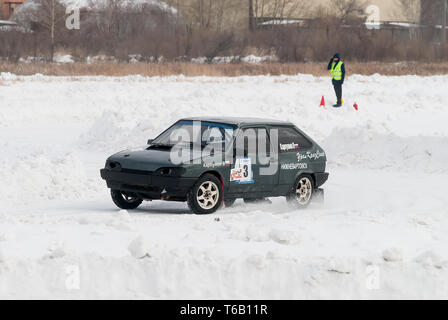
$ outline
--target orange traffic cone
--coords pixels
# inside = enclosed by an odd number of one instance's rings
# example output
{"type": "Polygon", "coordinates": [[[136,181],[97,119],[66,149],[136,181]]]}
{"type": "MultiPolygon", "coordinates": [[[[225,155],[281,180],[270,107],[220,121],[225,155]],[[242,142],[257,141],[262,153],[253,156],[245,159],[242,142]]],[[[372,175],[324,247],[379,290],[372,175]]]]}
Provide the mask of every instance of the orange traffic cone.
{"type": "Polygon", "coordinates": [[[356,102],[355,101],[354,108],[357,112],[359,109],[359,108],[356,102]]]}
{"type": "Polygon", "coordinates": [[[321,103],[320,102],[320,107],[325,107],[325,100],[324,96],[322,96],[321,103]]]}

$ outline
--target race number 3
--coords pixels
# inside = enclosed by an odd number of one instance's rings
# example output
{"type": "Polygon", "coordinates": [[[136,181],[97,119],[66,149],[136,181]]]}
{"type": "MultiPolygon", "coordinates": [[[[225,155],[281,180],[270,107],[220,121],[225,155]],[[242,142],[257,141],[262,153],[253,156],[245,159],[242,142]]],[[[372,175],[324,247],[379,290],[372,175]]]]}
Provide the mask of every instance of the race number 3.
{"type": "Polygon", "coordinates": [[[254,183],[252,167],[251,158],[241,158],[237,159],[235,164],[235,168],[231,170],[231,172],[230,181],[239,184],[247,184],[254,183]]]}

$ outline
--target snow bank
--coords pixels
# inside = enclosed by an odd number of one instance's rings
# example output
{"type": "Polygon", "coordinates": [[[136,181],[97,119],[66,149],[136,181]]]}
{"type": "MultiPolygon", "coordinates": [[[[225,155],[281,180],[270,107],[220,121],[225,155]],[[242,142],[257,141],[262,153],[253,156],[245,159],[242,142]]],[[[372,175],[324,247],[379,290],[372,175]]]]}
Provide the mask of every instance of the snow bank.
{"type": "Polygon", "coordinates": [[[0,262],[0,271],[2,275],[1,298],[35,298],[49,297],[66,299],[80,297],[91,299],[185,299],[244,299],[248,297],[252,299],[306,299],[316,297],[323,299],[378,299],[384,298],[397,299],[404,297],[411,299],[422,299],[434,297],[434,288],[446,287],[448,283],[448,269],[437,269],[433,267],[426,272],[422,272],[417,262],[406,264],[399,262],[390,267],[386,261],[376,264],[357,258],[344,259],[305,257],[281,257],[270,252],[263,254],[244,254],[238,257],[229,257],[215,254],[220,248],[212,247],[206,251],[190,248],[184,251],[160,247],[153,250],[153,256],[143,259],[136,259],[132,257],[106,259],[94,254],[79,256],[62,256],[55,259],[43,258],[36,260],[10,261],[0,262]],[[26,290],[16,283],[26,284],[26,290]]]}
{"type": "Polygon", "coordinates": [[[242,62],[252,64],[258,64],[266,62],[277,62],[278,60],[278,58],[274,56],[258,56],[250,55],[241,59],[242,62]]]}
{"type": "Polygon", "coordinates": [[[347,168],[362,168],[413,172],[440,173],[448,173],[448,148],[448,137],[429,137],[425,136],[407,137],[400,137],[393,134],[380,134],[374,130],[366,128],[338,128],[333,131],[331,135],[322,141],[322,145],[325,149],[329,158],[329,165],[333,167],[337,166],[347,168]]]}
{"type": "Polygon", "coordinates": [[[200,57],[196,58],[192,58],[191,61],[193,63],[201,64],[205,64],[208,60],[207,57],[200,57]]]}
{"type": "Polygon", "coordinates": [[[211,62],[214,64],[225,64],[236,63],[240,62],[241,59],[240,56],[216,56],[218,57],[214,57],[211,62]]]}
{"type": "Polygon", "coordinates": [[[55,56],[53,61],[60,64],[68,64],[73,63],[75,62],[74,58],[70,55],[58,55],[56,56],[55,56]]]}
{"type": "MultiPolygon", "coordinates": [[[[226,64],[244,62],[242,63],[257,64],[268,62],[277,62],[278,58],[274,56],[260,56],[250,55],[245,57],[235,56],[222,56],[214,57],[211,61],[211,63],[216,64],[226,64]]],[[[192,58],[191,61],[192,63],[203,64],[208,62],[208,58],[204,57],[200,57],[196,58],[192,58]]]]}
{"type": "Polygon", "coordinates": [[[38,152],[18,157],[15,161],[0,162],[0,179],[3,185],[0,194],[0,201],[11,205],[18,204],[29,204],[37,201],[62,200],[88,198],[97,193],[99,189],[99,185],[94,177],[87,177],[81,161],[74,153],[68,153],[59,157],[54,158],[50,158],[43,152],[38,152]]]}
{"type": "Polygon", "coordinates": [[[117,60],[116,58],[112,56],[98,55],[99,56],[95,56],[91,57],[89,55],[86,59],[86,61],[89,65],[90,64],[97,62],[116,62],[117,60]]]}
{"type": "Polygon", "coordinates": [[[134,258],[138,259],[149,258],[150,256],[148,246],[143,236],[139,236],[133,240],[129,245],[128,249],[130,253],[134,258]]]}

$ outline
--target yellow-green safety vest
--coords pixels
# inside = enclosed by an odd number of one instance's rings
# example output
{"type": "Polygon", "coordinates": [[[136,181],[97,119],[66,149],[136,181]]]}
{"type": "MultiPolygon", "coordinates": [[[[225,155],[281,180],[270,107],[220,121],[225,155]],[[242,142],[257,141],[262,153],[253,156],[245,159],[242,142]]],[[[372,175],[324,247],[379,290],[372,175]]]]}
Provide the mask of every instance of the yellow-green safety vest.
{"type": "Polygon", "coordinates": [[[342,68],[343,62],[341,61],[340,60],[337,64],[333,62],[330,72],[331,76],[332,79],[335,80],[339,81],[342,80],[342,68]]]}

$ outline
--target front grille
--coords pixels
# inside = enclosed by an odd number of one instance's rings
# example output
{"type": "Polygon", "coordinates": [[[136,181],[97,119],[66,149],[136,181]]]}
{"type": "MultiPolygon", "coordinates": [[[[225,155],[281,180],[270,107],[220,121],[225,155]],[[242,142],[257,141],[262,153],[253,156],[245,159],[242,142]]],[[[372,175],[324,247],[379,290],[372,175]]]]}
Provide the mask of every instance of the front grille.
{"type": "Polygon", "coordinates": [[[130,169],[121,169],[121,172],[124,173],[134,174],[143,175],[151,175],[154,173],[151,171],[146,171],[130,169]]]}

